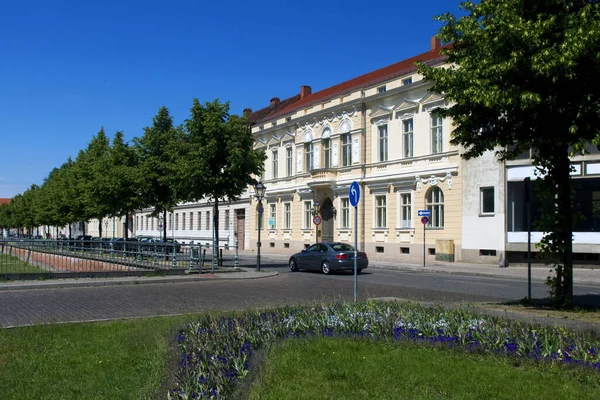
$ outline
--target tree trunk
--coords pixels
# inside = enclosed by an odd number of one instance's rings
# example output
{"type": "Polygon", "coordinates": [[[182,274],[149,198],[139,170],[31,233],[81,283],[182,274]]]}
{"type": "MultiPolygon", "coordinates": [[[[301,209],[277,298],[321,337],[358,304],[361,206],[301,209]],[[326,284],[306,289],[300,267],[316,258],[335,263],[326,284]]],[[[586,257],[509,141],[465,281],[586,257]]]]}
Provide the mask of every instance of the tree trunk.
{"type": "Polygon", "coordinates": [[[101,219],[98,219],[99,223],[99,236],[101,239],[103,234],[102,225],[103,219],[99,218],[101,219]]]}
{"type": "Polygon", "coordinates": [[[167,217],[166,219],[167,214],[165,210],[163,210],[163,236],[162,240],[166,242],[167,234],[167,217]]]}
{"type": "Polygon", "coordinates": [[[570,161],[567,148],[563,148],[560,155],[556,166],[557,202],[557,216],[559,224],[558,228],[561,235],[561,239],[564,246],[563,263],[564,263],[563,274],[561,283],[562,289],[562,295],[561,302],[569,304],[573,304],[573,228],[572,189],[570,173],[570,161]]]}
{"type": "Polygon", "coordinates": [[[218,215],[219,217],[219,202],[218,198],[215,198],[213,206],[213,228],[215,233],[214,235],[216,255],[212,255],[218,257],[218,264],[222,266],[222,261],[220,257],[219,256],[220,253],[219,248],[219,220],[218,215]]]}

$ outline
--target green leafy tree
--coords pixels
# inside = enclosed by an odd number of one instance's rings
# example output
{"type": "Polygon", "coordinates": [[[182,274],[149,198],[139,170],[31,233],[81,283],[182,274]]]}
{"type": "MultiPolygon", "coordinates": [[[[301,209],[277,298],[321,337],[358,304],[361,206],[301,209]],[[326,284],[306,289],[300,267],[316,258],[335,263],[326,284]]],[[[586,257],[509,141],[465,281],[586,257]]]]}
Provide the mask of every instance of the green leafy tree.
{"type": "Polygon", "coordinates": [[[112,185],[111,190],[111,215],[118,216],[125,216],[126,225],[124,234],[126,239],[128,235],[128,216],[142,205],[139,171],[138,169],[138,159],[135,150],[125,142],[123,132],[118,131],[114,136],[110,152],[110,159],[111,167],[109,171],[110,181],[112,185]]]}
{"type": "MultiPolygon", "coordinates": [[[[85,150],[80,151],[75,163],[75,167],[76,185],[79,191],[84,211],[84,221],[94,218],[101,222],[103,218],[111,213],[112,186],[111,178],[109,172],[111,168],[110,149],[110,144],[103,127],[92,139],[85,150]]],[[[99,227],[100,236],[102,234],[102,225],[100,222],[99,227]]]]}
{"type": "Polygon", "coordinates": [[[153,120],[153,126],[144,128],[143,137],[134,139],[134,146],[139,161],[138,182],[141,201],[140,207],[153,207],[154,211],[151,215],[157,217],[163,217],[163,238],[167,238],[166,213],[172,210],[181,198],[178,190],[181,186],[178,180],[179,175],[176,170],[178,142],[181,136],[181,130],[174,127],[172,118],[167,108],[162,106],[153,120]]]}
{"type": "Polygon", "coordinates": [[[182,151],[178,169],[182,174],[182,180],[187,184],[186,201],[194,201],[205,199],[211,200],[213,207],[213,220],[215,235],[215,240],[218,245],[219,241],[219,202],[225,200],[235,200],[252,184],[256,182],[252,175],[259,175],[262,170],[266,157],[263,151],[255,150],[253,146],[254,142],[247,118],[229,114],[229,103],[221,103],[217,100],[201,105],[198,100],[194,99],[190,117],[185,123],[186,131],[184,151],[182,151]]]}
{"type": "Polygon", "coordinates": [[[555,277],[548,279],[555,299],[562,303],[571,303],[573,299],[573,277],[572,236],[573,232],[572,193],[570,155],[583,151],[589,143],[600,144],[600,80],[597,75],[600,70],[600,3],[592,0],[482,0],[478,3],[467,1],[460,6],[468,15],[458,18],[449,13],[436,17],[443,25],[438,36],[445,43],[451,43],[443,52],[447,57],[447,68],[436,68],[421,63],[418,71],[434,83],[432,91],[443,94],[452,104],[449,108],[438,110],[440,116],[452,118],[455,126],[451,142],[464,148],[463,156],[467,158],[479,156],[485,151],[496,150],[500,159],[511,159],[532,148],[534,165],[542,172],[541,193],[546,193],[545,202],[550,208],[543,219],[541,229],[547,233],[541,243],[542,250],[549,255],[556,271],[555,277]]]}

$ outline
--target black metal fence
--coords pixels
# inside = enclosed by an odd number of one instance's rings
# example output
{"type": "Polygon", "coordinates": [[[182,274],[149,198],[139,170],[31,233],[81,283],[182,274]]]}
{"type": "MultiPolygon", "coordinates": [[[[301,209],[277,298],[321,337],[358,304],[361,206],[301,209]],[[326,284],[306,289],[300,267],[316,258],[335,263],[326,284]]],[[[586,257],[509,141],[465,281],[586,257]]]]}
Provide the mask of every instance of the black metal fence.
{"type": "Polygon", "coordinates": [[[66,277],[138,275],[197,273],[213,272],[221,270],[235,270],[239,265],[238,248],[221,247],[214,250],[210,245],[190,244],[181,244],[176,242],[107,240],[62,239],[58,240],[32,239],[15,239],[11,240],[0,240],[0,278],[9,279],[34,279],[40,277],[66,277]]]}

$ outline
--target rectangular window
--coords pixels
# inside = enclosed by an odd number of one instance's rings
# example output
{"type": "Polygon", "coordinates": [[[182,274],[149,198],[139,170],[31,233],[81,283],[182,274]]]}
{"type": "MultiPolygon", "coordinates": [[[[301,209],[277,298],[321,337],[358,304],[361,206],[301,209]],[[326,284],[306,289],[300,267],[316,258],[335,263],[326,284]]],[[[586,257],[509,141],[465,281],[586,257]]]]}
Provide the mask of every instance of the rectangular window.
{"type": "Polygon", "coordinates": [[[229,230],[230,226],[230,210],[225,210],[225,229],[228,230],[229,230]]]}
{"type": "Polygon", "coordinates": [[[404,157],[407,158],[413,157],[413,119],[412,118],[403,120],[403,137],[404,153],[404,157]]]}
{"type": "Polygon", "coordinates": [[[342,145],[341,143],[342,157],[342,166],[350,166],[352,162],[351,155],[351,135],[348,133],[341,135],[341,139],[342,145]]]}
{"type": "Polygon", "coordinates": [[[484,187],[480,189],[480,213],[485,215],[494,214],[495,210],[494,193],[494,187],[484,187]]]}
{"type": "Polygon", "coordinates": [[[201,221],[202,216],[202,212],[200,210],[197,215],[197,229],[200,230],[202,229],[202,219],[201,221]]]}
{"type": "Polygon", "coordinates": [[[293,148],[291,147],[287,147],[286,149],[287,175],[288,177],[293,175],[293,148]]]}
{"type": "Polygon", "coordinates": [[[186,213],[182,213],[182,230],[186,230],[186,213]]]}
{"type": "Polygon", "coordinates": [[[408,85],[412,83],[412,77],[408,77],[410,78],[406,78],[402,80],[402,84],[404,85],[408,85]]]}
{"type": "Polygon", "coordinates": [[[305,201],[304,204],[304,229],[311,229],[312,215],[311,210],[312,212],[312,202],[310,201],[305,201]]]}
{"type": "Polygon", "coordinates": [[[443,137],[442,126],[443,119],[439,116],[431,115],[431,130],[432,150],[432,154],[441,153],[443,150],[442,141],[443,137]]]}
{"type": "Polygon", "coordinates": [[[275,229],[277,228],[276,219],[276,204],[270,204],[269,223],[269,229],[275,229]]]}
{"type": "Polygon", "coordinates": [[[179,230],[179,213],[175,213],[175,223],[174,230],[179,230]]]}
{"type": "Polygon", "coordinates": [[[349,199],[347,198],[341,198],[341,212],[342,216],[341,221],[341,227],[344,228],[350,228],[350,206],[349,199]]]}
{"type": "Polygon", "coordinates": [[[376,219],[375,223],[377,228],[385,228],[387,225],[387,218],[386,213],[387,209],[386,204],[386,196],[375,196],[376,210],[376,219]]]}
{"type": "Polygon", "coordinates": [[[150,222],[151,226],[150,229],[153,230],[154,230],[154,218],[152,217],[150,222]]]}
{"type": "Polygon", "coordinates": [[[314,167],[313,162],[313,155],[314,147],[313,143],[306,143],[305,146],[305,165],[306,167],[305,172],[310,172],[313,168],[314,167]]]}
{"type": "Polygon", "coordinates": [[[384,85],[385,86],[378,87],[377,90],[378,93],[385,93],[386,91],[386,86],[384,85]]]}
{"type": "Polygon", "coordinates": [[[278,152],[277,150],[273,150],[272,153],[272,166],[273,170],[272,173],[273,179],[277,179],[278,177],[278,152]]]}
{"type": "Polygon", "coordinates": [[[388,161],[388,129],[387,125],[382,125],[378,127],[378,134],[379,156],[379,161],[388,161]]]}
{"type": "Polygon", "coordinates": [[[401,219],[402,223],[401,227],[408,228],[412,227],[412,210],[411,193],[401,194],[401,219]]]}
{"type": "Polygon", "coordinates": [[[190,212],[189,223],[189,229],[192,230],[194,229],[194,213],[192,212],[190,212]]]}
{"type": "Polygon", "coordinates": [[[171,213],[169,213],[168,225],[167,230],[171,230],[173,226],[173,214],[171,213]]]}
{"type": "Polygon", "coordinates": [[[138,230],[139,230],[139,216],[136,216],[135,229],[138,230]]]}
{"type": "Polygon", "coordinates": [[[209,227],[211,227],[210,220],[210,211],[207,211],[206,214],[206,229],[208,230],[212,229],[209,227]]]}
{"type": "Polygon", "coordinates": [[[290,229],[291,227],[291,204],[289,203],[284,203],[284,228],[286,229],[290,229]]]}
{"type": "Polygon", "coordinates": [[[331,140],[329,139],[325,139],[323,140],[324,158],[324,167],[327,168],[331,168],[331,140]]]}
{"type": "Polygon", "coordinates": [[[150,217],[146,216],[146,222],[145,227],[147,231],[149,228],[149,218],[150,217]]]}

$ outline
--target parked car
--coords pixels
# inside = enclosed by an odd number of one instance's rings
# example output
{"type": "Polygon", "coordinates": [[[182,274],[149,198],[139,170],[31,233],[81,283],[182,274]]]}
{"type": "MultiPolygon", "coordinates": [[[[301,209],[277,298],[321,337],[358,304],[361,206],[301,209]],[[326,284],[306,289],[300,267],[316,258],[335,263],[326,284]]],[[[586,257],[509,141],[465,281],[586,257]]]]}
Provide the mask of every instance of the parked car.
{"type": "MultiPolygon", "coordinates": [[[[339,242],[329,243],[320,242],[312,245],[298,253],[291,256],[288,263],[290,270],[294,272],[300,270],[321,270],[324,274],[328,274],[338,271],[354,271],[354,247],[348,244],[339,242]]],[[[368,267],[368,258],[366,252],[357,252],[357,273],[361,273],[364,269],[368,267]]]]}

